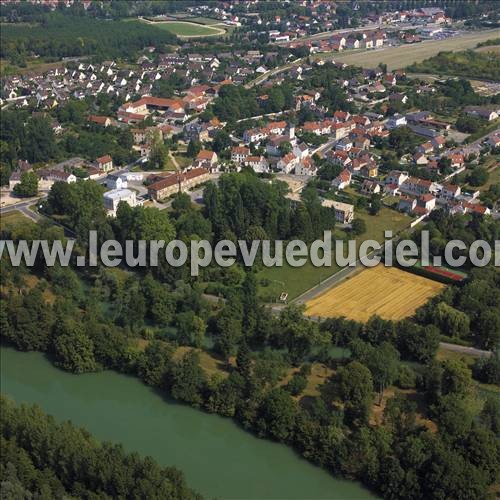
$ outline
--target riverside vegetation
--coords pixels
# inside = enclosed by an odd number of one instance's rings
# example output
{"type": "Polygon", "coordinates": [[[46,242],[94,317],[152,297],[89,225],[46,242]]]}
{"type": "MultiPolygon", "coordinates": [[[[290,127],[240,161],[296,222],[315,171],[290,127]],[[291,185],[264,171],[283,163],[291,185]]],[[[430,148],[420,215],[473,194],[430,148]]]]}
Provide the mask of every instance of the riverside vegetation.
{"type": "MultiPolygon", "coordinates": [[[[305,319],[301,307],[289,306],[276,318],[258,299],[256,273],[239,265],[225,269],[209,267],[197,278],[190,277],[188,267],[175,269],[162,265],[136,273],[126,269],[48,267],[39,259],[33,269],[11,267],[4,255],[2,265],[2,307],[0,316],[2,339],[22,350],[46,351],[57,365],[76,374],[108,368],[138,376],[146,383],[196,408],[234,418],[242,427],[262,436],[293,446],[301,455],[337,475],[359,480],[387,498],[481,498],[498,478],[500,453],[499,442],[498,399],[480,397],[476,381],[499,384],[498,357],[478,361],[472,370],[460,360],[434,360],[440,334],[488,348],[498,344],[499,306],[499,278],[495,268],[472,269],[466,286],[451,286],[416,313],[415,318],[394,322],[374,317],[364,324],[338,317],[318,324],[305,319]],[[311,379],[311,363],[323,362],[329,369],[327,380],[313,391],[305,390],[311,379]],[[350,348],[350,358],[340,360],[330,352],[333,346],[350,348]],[[209,302],[202,292],[222,295],[225,301],[209,302]]],[[[149,208],[121,206],[115,220],[108,220],[100,203],[100,188],[91,181],[53,185],[44,212],[64,222],[76,232],[83,252],[87,229],[97,229],[102,239],[150,239],[238,237],[249,238],[256,234],[307,236],[312,216],[328,225],[330,215],[318,210],[313,197],[301,210],[300,225],[289,224],[293,210],[277,185],[255,182],[252,174],[223,176],[218,187],[207,185],[205,210],[195,208],[186,194],[175,199],[170,214],[149,208]],[[278,207],[274,222],[264,215],[272,204],[278,207]]],[[[489,241],[498,235],[498,221],[432,214],[433,254],[443,251],[440,242],[462,233],[468,243],[480,237],[489,241]]],[[[1,237],[14,239],[63,238],[61,229],[46,223],[5,225],[1,237]]]]}

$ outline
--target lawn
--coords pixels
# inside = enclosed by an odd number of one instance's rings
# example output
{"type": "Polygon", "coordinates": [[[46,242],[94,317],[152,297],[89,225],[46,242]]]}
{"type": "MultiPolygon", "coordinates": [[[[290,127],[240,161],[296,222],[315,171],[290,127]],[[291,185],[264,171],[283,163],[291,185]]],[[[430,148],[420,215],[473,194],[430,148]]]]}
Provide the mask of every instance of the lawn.
{"type": "Polygon", "coordinates": [[[306,315],[317,317],[333,317],[344,316],[353,320],[365,322],[372,316],[376,314],[387,320],[399,320],[413,315],[417,309],[444,289],[445,285],[426,278],[408,273],[398,268],[379,265],[373,268],[367,268],[358,273],[310,301],[306,305],[306,315]]]}
{"type": "Polygon", "coordinates": [[[500,183],[500,165],[500,158],[496,157],[498,158],[493,157],[492,160],[491,165],[486,165],[489,167],[493,166],[493,163],[498,161],[499,163],[491,170],[489,170],[489,177],[487,183],[480,187],[481,191],[487,191],[491,185],[498,184],[500,183]]]}
{"type": "Polygon", "coordinates": [[[219,36],[225,34],[225,30],[220,28],[188,22],[180,21],[166,21],[164,22],[158,22],[150,23],[156,27],[170,32],[182,38],[212,36],[219,36]]]}
{"type": "Polygon", "coordinates": [[[486,46],[480,47],[475,49],[475,51],[480,52],[492,52],[499,56],[500,56],[500,45],[495,45],[491,46],[486,46]]]}
{"type": "Polygon", "coordinates": [[[386,64],[390,70],[405,67],[415,62],[420,62],[442,51],[457,51],[475,48],[478,43],[482,42],[495,37],[495,33],[488,31],[467,33],[456,37],[443,40],[421,42],[410,46],[404,45],[397,47],[388,47],[380,50],[359,51],[355,53],[350,51],[333,55],[334,60],[343,62],[354,65],[371,68],[375,66],[380,62],[386,64]]]}
{"type": "Polygon", "coordinates": [[[17,210],[16,210],[0,215],[0,225],[2,229],[18,225],[34,224],[34,222],[23,214],[23,213],[17,210]]]}
{"type": "MultiPolygon", "coordinates": [[[[340,270],[340,267],[333,262],[331,267],[315,267],[309,260],[304,267],[297,268],[291,267],[285,262],[282,267],[264,267],[257,275],[261,282],[259,292],[262,299],[271,302],[276,301],[282,291],[288,293],[288,300],[292,300],[340,270]]],[[[356,237],[357,248],[362,241],[370,239],[383,243],[385,230],[390,230],[397,233],[409,227],[411,219],[406,215],[387,208],[383,207],[377,216],[372,216],[363,211],[355,211],[355,217],[366,221],[367,230],[363,235],[356,237]]],[[[345,240],[349,239],[349,235],[345,230],[337,229],[334,233],[334,238],[345,240]]]]}

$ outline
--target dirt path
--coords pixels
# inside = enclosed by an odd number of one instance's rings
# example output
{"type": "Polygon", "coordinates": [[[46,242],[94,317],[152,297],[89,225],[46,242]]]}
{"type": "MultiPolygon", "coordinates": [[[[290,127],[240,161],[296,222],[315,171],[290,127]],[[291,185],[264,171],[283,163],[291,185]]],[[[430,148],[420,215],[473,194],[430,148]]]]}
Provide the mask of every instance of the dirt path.
{"type": "Polygon", "coordinates": [[[170,150],[168,152],[169,156],[171,159],[173,164],[178,172],[182,170],[181,169],[177,161],[173,155],[172,154],[170,150]]]}

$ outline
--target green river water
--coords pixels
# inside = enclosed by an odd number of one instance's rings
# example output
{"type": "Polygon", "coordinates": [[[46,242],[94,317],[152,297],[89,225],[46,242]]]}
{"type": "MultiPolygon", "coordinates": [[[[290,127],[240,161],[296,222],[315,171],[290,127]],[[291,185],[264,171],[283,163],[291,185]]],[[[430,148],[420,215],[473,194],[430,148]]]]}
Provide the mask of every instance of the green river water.
{"type": "Polygon", "coordinates": [[[184,472],[189,485],[208,498],[231,499],[365,499],[375,498],[356,483],[337,479],[301,458],[286,446],[259,439],[241,429],[229,419],[206,413],[174,402],[164,397],[134,378],[109,371],[82,375],[73,375],[55,368],[41,353],[22,353],[11,348],[1,347],[1,391],[20,403],[36,403],[59,421],[68,420],[87,429],[98,439],[122,443],[126,450],[152,456],[159,464],[175,466],[184,472]]]}

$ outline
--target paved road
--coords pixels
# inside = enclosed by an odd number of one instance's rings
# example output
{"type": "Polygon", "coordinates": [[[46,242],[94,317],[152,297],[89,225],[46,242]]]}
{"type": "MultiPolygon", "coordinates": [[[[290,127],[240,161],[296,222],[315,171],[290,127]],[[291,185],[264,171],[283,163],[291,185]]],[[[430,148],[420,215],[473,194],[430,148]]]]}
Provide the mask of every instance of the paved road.
{"type": "Polygon", "coordinates": [[[476,357],[488,357],[494,354],[490,351],[482,350],[476,348],[464,346],[459,345],[450,343],[440,342],[440,347],[446,350],[455,352],[463,354],[467,354],[476,357]]]}
{"type": "Polygon", "coordinates": [[[15,204],[0,208],[0,213],[1,215],[16,211],[20,212],[27,217],[36,222],[43,218],[36,212],[30,209],[30,206],[37,203],[40,200],[46,197],[46,194],[40,198],[31,199],[27,201],[23,201],[15,204]]]}
{"type": "Polygon", "coordinates": [[[270,77],[290,69],[294,66],[299,64],[306,58],[300,58],[291,62],[268,71],[260,76],[244,85],[245,89],[249,89],[256,85],[258,85],[264,82],[270,77]]]}

